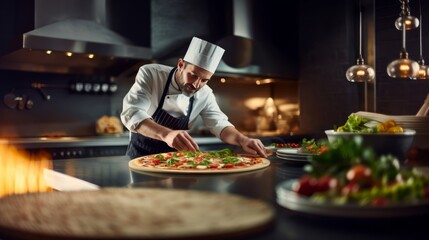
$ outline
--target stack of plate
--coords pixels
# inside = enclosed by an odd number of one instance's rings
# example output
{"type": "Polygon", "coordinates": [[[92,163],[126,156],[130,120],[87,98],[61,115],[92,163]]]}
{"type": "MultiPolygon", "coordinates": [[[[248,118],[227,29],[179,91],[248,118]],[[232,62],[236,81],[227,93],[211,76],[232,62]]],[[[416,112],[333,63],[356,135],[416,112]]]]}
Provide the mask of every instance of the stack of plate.
{"type": "Polygon", "coordinates": [[[281,159],[295,162],[306,163],[313,154],[303,153],[299,153],[299,149],[297,148],[286,148],[282,149],[278,149],[276,152],[276,156],[281,159]]]}
{"type": "Polygon", "coordinates": [[[370,112],[369,112],[359,111],[361,112],[356,112],[355,114],[365,118],[371,119],[376,121],[383,122],[390,120],[394,120],[396,123],[398,125],[405,129],[412,129],[416,131],[416,133],[421,134],[425,134],[429,133],[429,116],[425,116],[403,115],[388,115],[370,112]]]}

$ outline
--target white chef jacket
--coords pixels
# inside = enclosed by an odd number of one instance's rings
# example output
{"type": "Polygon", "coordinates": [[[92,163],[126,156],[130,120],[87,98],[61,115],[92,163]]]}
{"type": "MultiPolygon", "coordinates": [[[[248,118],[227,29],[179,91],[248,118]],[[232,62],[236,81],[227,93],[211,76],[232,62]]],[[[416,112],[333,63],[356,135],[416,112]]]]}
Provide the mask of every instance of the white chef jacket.
{"type": "MultiPolygon", "coordinates": [[[[135,82],[123,100],[123,110],[121,114],[121,120],[128,130],[135,132],[136,127],[144,120],[150,118],[156,110],[158,106],[170,72],[174,68],[158,64],[148,64],[141,66],[135,78],[135,82]]],[[[228,120],[228,118],[219,108],[212,90],[207,84],[194,94],[194,101],[189,123],[190,129],[200,114],[204,124],[216,137],[220,137],[221,131],[226,127],[233,126],[228,120]]],[[[167,95],[164,102],[163,109],[175,117],[184,116],[188,113],[189,100],[190,98],[180,92],[175,79],[175,74],[173,74],[172,84],[170,84],[167,95]]]]}

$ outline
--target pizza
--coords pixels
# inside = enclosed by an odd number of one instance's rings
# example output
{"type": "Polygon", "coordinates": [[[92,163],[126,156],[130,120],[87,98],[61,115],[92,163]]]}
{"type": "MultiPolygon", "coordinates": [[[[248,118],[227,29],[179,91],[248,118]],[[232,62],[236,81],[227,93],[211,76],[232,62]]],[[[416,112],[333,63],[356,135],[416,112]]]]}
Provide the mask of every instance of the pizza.
{"type": "Polygon", "coordinates": [[[267,167],[271,162],[267,159],[254,155],[234,154],[231,149],[222,149],[224,150],[212,151],[199,151],[193,152],[185,151],[169,152],[143,156],[130,161],[129,166],[132,170],[156,172],[174,172],[207,173],[238,172],[249,171],[267,167]]]}

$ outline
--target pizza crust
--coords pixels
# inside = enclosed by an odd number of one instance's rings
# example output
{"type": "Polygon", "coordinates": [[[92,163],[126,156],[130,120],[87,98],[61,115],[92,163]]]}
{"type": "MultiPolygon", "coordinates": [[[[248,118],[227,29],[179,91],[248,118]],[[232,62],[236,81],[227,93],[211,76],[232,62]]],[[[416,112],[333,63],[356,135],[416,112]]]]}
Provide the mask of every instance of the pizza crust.
{"type": "MultiPolygon", "coordinates": [[[[244,172],[251,171],[264,168],[269,166],[271,162],[267,159],[257,156],[253,155],[243,154],[233,155],[238,159],[243,159],[239,161],[244,161],[246,165],[235,165],[230,168],[224,167],[212,168],[205,166],[197,166],[193,165],[187,166],[186,161],[193,161],[193,157],[181,156],[182,157],[174,156],[177,161],[181,161],[181,158],[185,159],[185,163],[185,164],[178,166],[170,165],[172,166],[166,165],[167,159],[173,158],[172,156],[176,154],[180,154],[180,152],[170,152],[168,153],[162,153],[144,156],[133,159],[129,162],[129,167],[132,171],[137,172],[176,173],[189,173],[204,174],[227,173],[244,172]],[[157,158],[158,156],[162,156],[162,161],[157,158]],[[151,161],[157,161],[157,164],[155,164],[151,161]]],[[[218,164],[222,162],[221,158],[216,158],[211,160],[218,165],[227,165],[225,164],[218,164]]],[[[204,158],[208,152],[200,152],[200,154],[194,158],[204,158]]]]}
{"type": "Polygon", "coordinates": [[[263,202],[229,194],[221,194],[209,192],[157,189],[130,189],[109,188],[95,191],[59,192],[37,193],[16,195],[0,198],[0,233],[5,235],[13,233],[21,238],[30,239],[39,236],[50,238],[60,238],[75,239],[79,238],[112,239],[126,239],[130,238],[149,239],[194,238],[248,234],[258,231],[270,225],[274,216],[274,211],[271,206],[263,202]]]}
{"type": "Polygon", "coordinates": [[[140,159],[137,158],[129,161],[129,167],[132,171],[137,172],[146,172],[169,173],[182,173],[205,174],[209,174],[230,173],[245,172],[252,171],[268,167],[270,165],[270,161],[268,159],[262,158],[262,163],[258,164],[247,167],[235,168],[209,169],[184,169],[186,168],[181,169],[159,168],[142,166],[136,162],[140,159]]]}

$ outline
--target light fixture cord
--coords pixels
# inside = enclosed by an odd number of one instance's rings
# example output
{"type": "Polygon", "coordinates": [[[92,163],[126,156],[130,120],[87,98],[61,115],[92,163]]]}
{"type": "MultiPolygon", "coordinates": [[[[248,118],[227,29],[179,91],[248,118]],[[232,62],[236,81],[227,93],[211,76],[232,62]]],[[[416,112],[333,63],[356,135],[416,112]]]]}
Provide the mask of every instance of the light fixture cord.
{"type": "Polygon", "coordinates": [[[403,50],[406,51],[406,29],[404,25],[402,28],[403,32],[402,30],[403,34],[403,50]]]}
{"type": "Polygon", "coordinates": [[[419,4],[420,18],[420,30],[419,28],[420,36],[420,58],[423,59],[422,46],[422,21],[423,23],[422,18],[421,2],[420,0],[419,0],[419,4]]]}
{"type": "Polygon", "coordinates": [[[362,57],[362,14],[361,5],[361,1],[359,1],[359,56],[362,57]]]}

